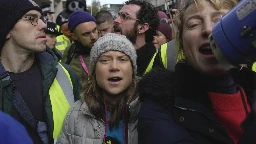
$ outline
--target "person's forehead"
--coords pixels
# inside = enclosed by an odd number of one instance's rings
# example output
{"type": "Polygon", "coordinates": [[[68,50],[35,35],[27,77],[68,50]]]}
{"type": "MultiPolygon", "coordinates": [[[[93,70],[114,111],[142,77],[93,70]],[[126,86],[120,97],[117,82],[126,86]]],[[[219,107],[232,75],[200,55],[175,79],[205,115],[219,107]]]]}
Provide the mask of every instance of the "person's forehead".
{"type": "Polygon", "coordinates": [[[109,21],[105,21],[105,22],[98,25],[96,26],[101,28],[104,27],[108,27],[114,24],[112,23],[107,22],[109,21]]]}
{"type": "Polygon", "coordinates": [[[108,56],[113,56],[111,55],[120,56],[128,56],[126,54],[120,51],[114,50],[109,50],[111,51],[107,51],[101,54],[101,57],[108,56]]]}
{"type": "Polygon", "coordinates": [[[136,13],[140,10],[141,7],[137,5],[133,4],[128,4],[130,5],[124,5],[120,11],[121,12],[126,13],[134,17],[136,17],[136,13]]]}
{"type": "Polygon", "coordinates": [[[210,14],[214,12],[221,12],[225,13],[229,10],[224,9],[220,9],[220,10],[215,9],[213,5],[209,2],[207,1],[203,1],[205,2],[201,2],[200,5],[193,4],[188,7],[185,11],[183,19],[185,20],[191,16],[193,15],[200,14],[198,15],[203,14],[205,16],[208,14],[206,13],[210,14]]]}
{"type": "Polygon", "coordinates": [[[75,29],[78,31],[83,32],[81,33],[85,32],[89,32],[93,30],[97,27],[95,22],[91,21],[89,22],[85,22],[78,25],[75,29]]]}

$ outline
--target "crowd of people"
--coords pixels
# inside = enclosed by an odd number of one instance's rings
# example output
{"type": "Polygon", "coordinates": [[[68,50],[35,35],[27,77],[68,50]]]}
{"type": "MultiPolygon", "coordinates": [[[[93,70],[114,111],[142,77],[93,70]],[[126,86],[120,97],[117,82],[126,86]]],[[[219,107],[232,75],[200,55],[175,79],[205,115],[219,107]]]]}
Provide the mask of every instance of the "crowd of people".
{"type": "Polygon", "coordinates": [[[225,69],[212,52],[210,46],[209,36],[212,32],[214,24],[238,4],[240,0],[183,0],[170,15],[156,9],[150,2],[135,0],[127,0],[116,16],[105,10],[100,11],[94,16],[86,10],[86,0],[67,0],[65,9],[58,15],[55,23],[53,19],[53,13],[49,5],[40,6],[32,0],[0,0],[0,13],[3,18],[0,22],[0,144],[7,144],[149,144],[248,144],[255,143],[254,136],[256,128],[256,101],[255,73],[249,65],[230,70],[225,69]]]}

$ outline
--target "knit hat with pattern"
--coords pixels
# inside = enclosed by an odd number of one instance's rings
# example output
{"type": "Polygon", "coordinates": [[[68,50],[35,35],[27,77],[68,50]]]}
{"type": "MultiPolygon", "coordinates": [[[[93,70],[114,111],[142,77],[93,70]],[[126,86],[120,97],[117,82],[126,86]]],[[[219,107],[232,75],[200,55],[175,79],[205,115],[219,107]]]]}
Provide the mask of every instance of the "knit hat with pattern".
{"type": "Polygon", "coordinates": [[[40,12],[41,12],[41,8],[32,0],[0,0],[0,13],[1,17],[0,24],[0,49],[2,48],[5,42],[6,38],[6,36],[18,21],[19,20],[21,19],[24,14],[31,10],[37,10],[40,12]]]}
{"type": "Polygon", "coordinates": [[[123,35],[116,34],[112,33],[107,33],[107,34],[97,40],[91,50],[90,57],[90,70],[93,71],[94,71],[95,66],[98,59],[101,55],[102,54],[108,51],[119,51],[127,55],[130,59],[132,63],[133,67],[134,74],[136,74],[137,70],[137,63],[136,65],[137,56],[136,51],[132,43],[123,35]]]}

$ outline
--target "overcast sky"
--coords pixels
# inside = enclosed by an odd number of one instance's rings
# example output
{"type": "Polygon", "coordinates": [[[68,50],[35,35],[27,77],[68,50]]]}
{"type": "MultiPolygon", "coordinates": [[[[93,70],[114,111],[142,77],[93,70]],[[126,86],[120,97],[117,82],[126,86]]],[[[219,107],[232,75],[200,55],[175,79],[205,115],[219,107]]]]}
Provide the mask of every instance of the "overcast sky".
{"type": "MultiPolygon", "coordinates": [[[[101,5],[101,6],[105,4],[121,4],[125,2],[126,1],[128,0],[99,0],[101,5]]],[[[92,0],[86,0],[87,4],[87,5],[91,5],[92,0]]]]}

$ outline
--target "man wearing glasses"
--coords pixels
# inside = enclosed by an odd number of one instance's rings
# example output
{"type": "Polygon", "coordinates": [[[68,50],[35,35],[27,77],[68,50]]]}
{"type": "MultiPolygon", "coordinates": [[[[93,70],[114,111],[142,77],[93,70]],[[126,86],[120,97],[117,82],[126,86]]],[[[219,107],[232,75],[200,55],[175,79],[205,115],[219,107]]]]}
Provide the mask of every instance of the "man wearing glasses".
{"type": "Polygon", "coordinates": [[[78,78],[69,66],[64,65],[57,62],[58,59],[50,49],[46,47],[46,37],[45,33],[46,25],[40,8],[33,0],[0,0],[0,13],[3,18],[0,21],[0,50],[1,54],[0,65],[0,110],[10,115],[22,124],[26,129],[31,138],[35,144],[51,144],[58,136],[62,127],[62,123],[69,108],[79,97],[80,84],[78,78]]]}
{"type": "Polygon", "coordinates": [[[121,30],[121,34],[126,36],[134,45],[136,49],[138,58],[137,59],[137,63],[138,67],[137,71],[137,75],[140,76],[144,75],[145,73],[149,71],[149,67],[153,65],[153,60],[151,63],[151,60],[156,52],[156,48],[154,46],[152,42],[154,34],[155,36],[156,34],[156,30],[158,26],[159,22],[158,15],[157,17],[157,12],[152,4],[149,3],[145,1],[141,1],[131,0],[126,2],[125,3],[125,4],[119,12],[119,16],[115,19],[115,23],[119,23],[117,24],[119,25],[114,28],[120,28],[121,30]]]}

